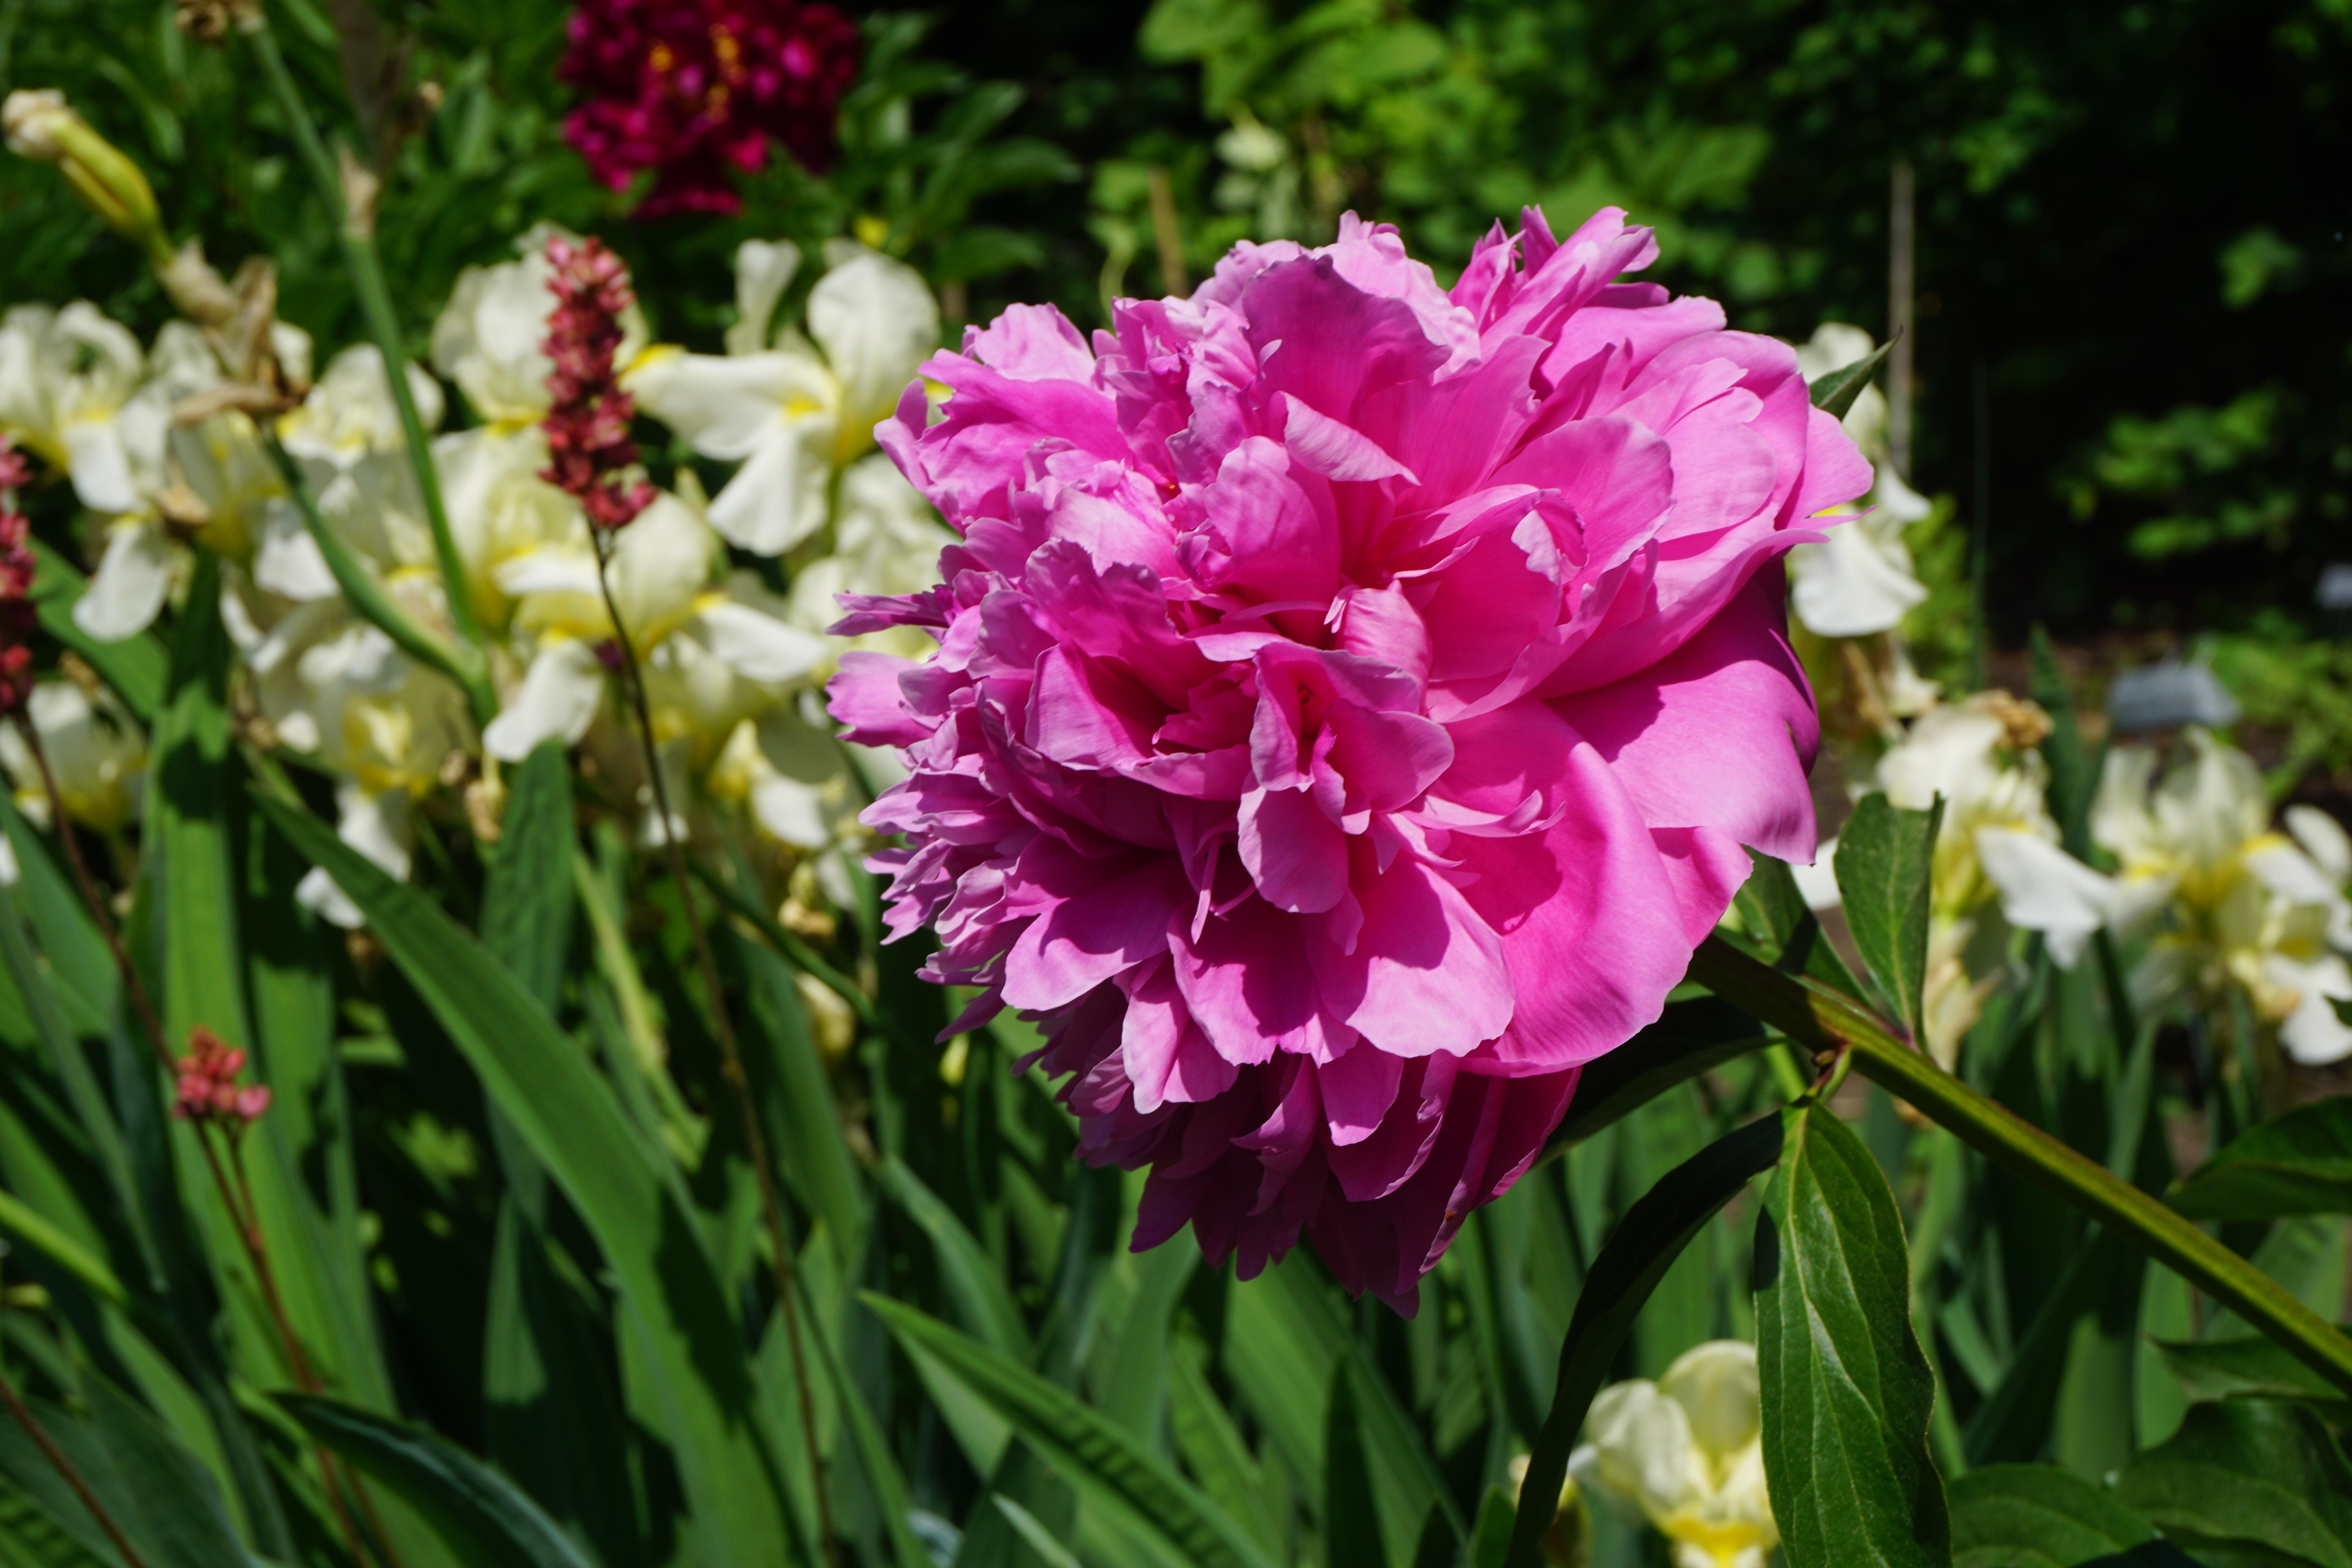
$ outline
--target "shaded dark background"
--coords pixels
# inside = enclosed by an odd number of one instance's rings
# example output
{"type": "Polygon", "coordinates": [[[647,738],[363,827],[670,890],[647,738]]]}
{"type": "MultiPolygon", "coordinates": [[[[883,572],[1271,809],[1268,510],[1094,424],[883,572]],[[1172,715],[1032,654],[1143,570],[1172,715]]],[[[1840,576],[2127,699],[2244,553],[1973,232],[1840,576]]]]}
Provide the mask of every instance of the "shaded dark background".
{"type": "MultiPolygon", "coordinates": [[[[459,265],[491,258],[539,218],[605,232],[629,254],[665,334],[714,340],[728,313],[727,257],[741,237],[791,232],[811,241],[879,216],[897,247],[982,316],[1014,299],[1054,299],[1087,326],[1100,319],[1108,234],[1133,241],[1120,285],[1150,292],[1160,283],[1143,180],[1164,169],[1191,277],[1256,220],[1215,140],[1244,118],[1267,127],[1305,171],[1288,231],[1313,239],[1343,206],[1392,221],[1446,275],[1489,220],[1535,199],[1563,226],[1609,200],[1661,226],[1663,280],[1724,299],[1737,324],[1801,339],[1823,318],[1885,329],[1889,164],[1909,157],[1919,188],[1915,484],[1989,524],[1988,616],[1995,642],[2015,647],[2040,623],[2063,638],[2252,629],[2290,642],[2330,630],[2311,602],[2319,567],[2341,553],[2352,445],[2346,83],[2352,12],[2337,0],[2052,4],[1418,1],[1164,0],[1157,6],[982,0],[920,14],[869,12],[873,68],[845,113],[843,154],[824,183],[786,165],[748,181],[735,218],[634,221],[561,142],[562,6],[551,0],[343,0],[341,12],[280,2],[279,28],[319,104],[358,138],[339,27],[364,12],[404,87],[434,82],[441,105],[394,154],[383,231],[418,343],[459,265]]],[[[286,313],[332,344],[352,335],[349,299],[266,101],[244,88],[236,60],[177,36],[156,0],[24,0],[0,10],[0,87],[58,85],[154,174],[173,222],[226,261],[268,247],[284,268],[286,313]]],[[[87,296],[149,331],[163,305],[127,247],[71,205],[47,169],[0,162],[0,303],[87,296]]]]}

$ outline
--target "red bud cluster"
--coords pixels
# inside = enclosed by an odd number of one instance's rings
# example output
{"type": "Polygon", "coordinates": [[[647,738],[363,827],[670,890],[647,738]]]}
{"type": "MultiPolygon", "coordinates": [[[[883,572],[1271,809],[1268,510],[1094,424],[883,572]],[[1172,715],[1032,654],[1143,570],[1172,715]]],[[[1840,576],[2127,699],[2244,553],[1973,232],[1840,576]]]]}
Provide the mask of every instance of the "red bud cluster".
{"type": "Polygon", "coordinates": [[[37,618],[32,594],[37,562],[29,547],[29,520],[15,506],[14,493],[29,477],[22,456],[0,443],[0,717],[21,712],[34,683],[32,639],[37,618]]]}
{"type": "Polygon", "coordinates": [[[635,404],[614,376],[614,355],[623,335],[621,317],[634,300],[625,268],[614,253],[594,237],[575,241],[558,235],[549,241],[547,254],[555,272],[549,285],[558,300],[542,348],[554,365],[548,383],[552,405],[543,422],[551,462],[541,477],[579,500],[595,526],[614,531],[634,520],[654,500],[653,487],[626,474],[639,460],[629,433],[635,404]]]}
{"type": "Polygon", "coordinates": [[[183,1120],[220,1124],[232,1132],[240,1132],[267,1111],[272,1092],[267,1086],[239,1084],[236,1080],[248,1055],[243,1048],[230,1047],[211,1030],[200,1025],[191,1032],[189,1051],[177,1064],[174,1116],[183,1120]]]}

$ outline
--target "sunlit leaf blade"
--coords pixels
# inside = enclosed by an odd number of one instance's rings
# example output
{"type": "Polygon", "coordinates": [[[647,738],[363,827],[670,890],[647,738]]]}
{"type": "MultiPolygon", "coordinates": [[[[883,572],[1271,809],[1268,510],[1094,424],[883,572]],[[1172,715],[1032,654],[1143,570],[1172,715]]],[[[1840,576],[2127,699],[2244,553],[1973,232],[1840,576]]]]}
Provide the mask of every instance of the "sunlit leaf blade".
{"type": "Polygon", "coordinates": [[[2189,1568],[2189,1560],[2162,1543],[2155,1530],[2105,1490],[2071,1471],[2054,1465],[1996,1465],[1974,1470],[1950,1487],[1954,1568],[2077,1568],[2141,1548],[2155,1548],[2129,1560],[2154,1568],[2164,1560],[2189,1568]]]}
{"type": "Polygon", "coordinates": [[[2179,1212],[2200,1219],[2263,1220],[2300,1215],[2352,1213],[2352,1096],[2336,1096],[2302,1106],[2259,1124],[2230,1142],[2177,1185],[2168,1199],[2179,1212]]]}
{"type": "Polygon", "coordinates": [[[1780,1167],[1767,1185],[1757,1235],[1755,1271],[1763,1451],[1773,1509],[1790,1568],[1940,1568],[1951,1560],[1950,1528],[1942,1482],[1926,1446],[1935,1382],[1909,1322],[1907,1249],[1901,1219],[1881,1168],[1859,1138],[1823,1105],[1790,1107],[1780,1167]]]}
{"type": "Polygon", "coordinates": [[[406,1500],[427,1520],[466,1568],[593,1568],[594,1561],[506,1478],[427,1429],[381,1416],[342,1402],[316,1395],[278,1394],[278,1402],[310,1435],[406,1500]]]}
{"type": "MultiPolygon", "coordinates": [[[[1732,1196],[1780,1158],[1784,1133],[1780,1117],[1766,1117],[1726,1135],[1664,1175],[1626,1211],[1587,1274],[1562,1350],[1552,1403],[1531,1452],[1524,1496],[1556,1497],[1566,1476],[1569,1455],[1591,1404],[1643,1304],[1684,1249],[1732,1196]]],[[[1530,1510],[1514,1521],[1506,1561],[1508,1568],[1536,1568],[1551,1514],[1530,1510]]]]}
{"type": "Polygon", "coordinates": [[[732,1309],[701,1247],[695,1221],[649,1161],[610,1090],[513,974],[422,893],[392,879],[298,807],[260,795],[272,825],[331,876],[366,916],[371,929],[481,1079],[485,1089],[570,1199],[605,1257],[650,1351],[665,1436],[677,1447],[680,1476],[698,1518],[728,1563],[769,1562],[784,1532],[779,1504],[754,1450],[749,1420],[755,1397],[749,1358],[732,1309]]]}
{"type": "Polygon", "coordinates": [[[1710,996],[1668,1004],[1661,1018],[1618,1048],[1585,1065],[1567,1114],[1547,1145],[1556,1147],[1580,1142],[1677,1085],[1761,1047],[1767,1041],[1763,1027],[1750,1016],[1717,998],[1710,996]]]}
{"type": "Polygon", "coordinates": [[[2318,1417],[2295,1404],[2259,1400],[2230,1400],[2192,1405],[2175,1436],[2136,1458],[2122,1472],[2116,1497],[2195,1554],[2205,1549],[2272,1553],[2322,1568],[2352,1568],[2352,1467],[2318,1417]]]}
{"type": "Polygon", "coordinates": [[[154,739],[148,852],[160,858],[164,961],[162,1007],[166,1047],[176,1053],[185,1049],[189,1030],[201,1024],[234,1045],[250,1048],[253,1037],[241,985],[242,967],[229,830],[230,752],[226,685],[233,648],[219,614],[218,557],[201,551],[173,650],[168,688],[154,739]]]}
{"type": "Polygon", "coordinates": [[[1903,1025],[1915,1039],[1920,1036],[1934,846],[1943,810],[1942,801],[1924,813],[1895,807],[1883,794],[1873,794],[1859,802],[1840,837],[1833,866],[1845,915],[1858,952],[1903,1025]]]}
{"type": "Polygon", "coordinates": [[[1842,420],[1894,349],[1895,342],[1891,339],[1864,358],[1850,365],[1825,374],[1811,382],[1809,390],[1812,405],[1842,420]]]}
{"type": "Polygon", "coordinates": [[[1204,1568],[1271,1568],[1266,1558],[1236,1523],[1160,1460],[1139,1448],[1121,1429],[1062,1389],[911,1307],[869,1293],[859,1298],[910,1351],[919,1349],[986,1400],[1089,1499],[1118,1510],[1132,1525],[1162,1537],[1179,1552],[1204,1568]]]}

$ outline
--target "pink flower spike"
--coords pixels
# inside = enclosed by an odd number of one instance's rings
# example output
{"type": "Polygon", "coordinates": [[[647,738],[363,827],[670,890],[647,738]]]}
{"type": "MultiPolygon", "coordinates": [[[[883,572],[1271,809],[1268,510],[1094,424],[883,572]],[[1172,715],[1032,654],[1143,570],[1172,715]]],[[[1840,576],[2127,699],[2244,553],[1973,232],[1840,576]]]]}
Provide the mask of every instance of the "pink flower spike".
{"type": "Polygon", "coordinates": [[[29,546],[29,521],[15,505],[15,492],[29,480],[29,468],[24,458],[0,438],[0,719],[21,712],[34,685],[32,640],[38,616],[31,595],[37,563],[29,546]]]}
{"type": "Polygon", "coordinates": [[[1815,849],[1807,772],[1819,733],[1811,693],[1786,641],[1780,555],[1873,478],[1834,418],[1811,407],[1791,349],[1726,329],[1717,305],[1621,279],[1655,260],[1652,236],[1611,208],[1557,241],[1538,213],[1486,239],[1449,293],[1387,227],[1345,217],[1335,245],[1241,244],[1190,299],[1120,301],[1091,345],[1053,309],[1018,306],[921,369],[950,394],[940,405],[912,388],[877,437],[961,536],[924,594],[855,604],[855,626],[923,626],[942,646],[925,661],[851,655],[828,691],[850,740],[896,747],[908,773],[863,818],[904,841],[869,862],[888,876],[891,931],[936,929],[930,979],[993,988],[1038,1026],[1090,1163],[1150,1168],[1134,1244],[1151,1247],[1190,1224],[1205,1257],[1251,1277],[1306,1236],[1341,1282],[1405,1310],[1465,1218],[1525,1173],[1568,1108],[1580,1068],[1650,1024],[1749,870],[1748,847],[1803,862],[1815,849]]]}
{"type": "Polygon", "coordinates": [[[188,1053],[176,1063],[175,1100],[173,1113],[178,1119],[218,1125],[236,1136],[268,1110],[272,1092],[267,1086],[240,1086],[236,1080],[248,1058],[244,1048],[230,1047],[210,1029],[200,1026],[192,1030],[188,1053]]]}
{"type": "Polygon", "coordinates": [[[593,526],[612,531],[635,520],[655,498],[652,485],[629,474],[639,456],[628,432],[634,411],[633,400],[616,381],[614,358],[624,333],[620,319],[633,301],[625,268],[617,256],[593,237],[575,242],[559,235],[549,239],[547,253],[554,272],[549,286],[557,298],[543,346],[553,365],[548,383],[551,408],[543,420],[551,462],[540,477],[580,500],[593,526]]]}

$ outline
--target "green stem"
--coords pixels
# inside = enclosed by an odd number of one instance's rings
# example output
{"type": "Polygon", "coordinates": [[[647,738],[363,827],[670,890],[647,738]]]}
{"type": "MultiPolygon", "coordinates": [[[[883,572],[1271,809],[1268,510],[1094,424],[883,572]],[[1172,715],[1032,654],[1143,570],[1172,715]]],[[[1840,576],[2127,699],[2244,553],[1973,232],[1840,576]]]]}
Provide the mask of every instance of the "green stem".
{"type": "Polygon", "coordinates": [[[362,617],[383,631],[404,652],[454,681],[465,694],[477,725],[487,724],[499,710],[480,650],[470,646],[453,647],[415,623],[343,537],[325,521],[297,462],[272,433],[263,442],[342,596],[362,617]]]}
{"type": "Polygon", "coordinates": [[[433,539],[452,626],[468,649],[479,650],[481,631],[448,518],[426,432],[409,385],[404,343],[373,236],[373,214],[353,212],[346,201],[340,172],[290,73],[266,17],[258,16],[247,32],[271,92],[288,123],[300,158],[335,224],[346,268],[370,336],[379,349],[391,395],[401,421],[408,455],[433,539]]]}
{"type": "Polygon", "coordinates": [[[2352,1341],[2308,1309],[2278,1283],[2169,1207],[1974,1090],[1899,1038],[1892,1026],[1850,999],[1773,969],[1711,935],[1695,955],[1689,977],[1813,1051],[1849,1051],[1860,1070],[2007,1170],[2059,1197],[2208,1293],[2337,1386],[2352,1393],[2352,1341]]]}

